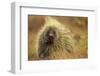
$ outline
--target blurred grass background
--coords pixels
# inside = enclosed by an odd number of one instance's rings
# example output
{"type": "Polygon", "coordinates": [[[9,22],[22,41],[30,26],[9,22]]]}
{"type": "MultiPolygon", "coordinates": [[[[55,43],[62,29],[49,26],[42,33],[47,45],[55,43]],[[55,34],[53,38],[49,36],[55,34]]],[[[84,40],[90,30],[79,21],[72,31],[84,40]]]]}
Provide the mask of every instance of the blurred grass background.
{"type": "MultiPolygon", "coordinates": [[[[51,17],[55,19],[64,25],[65,27],[70,29],[74,36],[75,41],[76,49],[75,57],[73,58],[87,58],[88,56],[88,18],[86,17],[79,17],[63,16],[50,16],[51,17]]],[[[28,60],[35,60],[37,59],[36,48],[36,42],[37,34],[41,28],[42,27],[44,26],[45,22],[45,18],[49,16],[42,16],[30,15],[28,17],[28,60]]]]}

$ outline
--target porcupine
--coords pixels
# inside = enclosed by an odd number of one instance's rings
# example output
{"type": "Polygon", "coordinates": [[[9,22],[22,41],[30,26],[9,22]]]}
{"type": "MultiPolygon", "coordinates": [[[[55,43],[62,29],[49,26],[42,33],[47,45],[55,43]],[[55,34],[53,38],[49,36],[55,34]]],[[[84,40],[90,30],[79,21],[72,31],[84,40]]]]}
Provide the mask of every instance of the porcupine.
{"type": "Polygon", "coordinates": [[[64,27],[64,25],[57,21],[57,20],[50,17],[49,16],[46,20],[46,21],[45,25],[41,29],[39,32],[37,40],[37,47],[38,55],[39,59],[64,59],[73,57],[74,47],[73,35],[72,34],[70,30],[70,29],[64,27]]]}

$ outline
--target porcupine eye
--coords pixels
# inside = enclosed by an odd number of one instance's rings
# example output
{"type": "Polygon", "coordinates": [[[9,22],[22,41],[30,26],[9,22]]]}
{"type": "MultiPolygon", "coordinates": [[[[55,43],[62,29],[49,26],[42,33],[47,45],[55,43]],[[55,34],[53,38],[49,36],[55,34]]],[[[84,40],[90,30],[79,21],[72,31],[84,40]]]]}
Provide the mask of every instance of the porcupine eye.
{"type": "Polygon", "coordinates": [[[56,33],[54,29],[49,29],[47,32],[46,36],[47,36],[46,44],[48,45],[53,44],[54,40],[56,36],[56,33]]]}

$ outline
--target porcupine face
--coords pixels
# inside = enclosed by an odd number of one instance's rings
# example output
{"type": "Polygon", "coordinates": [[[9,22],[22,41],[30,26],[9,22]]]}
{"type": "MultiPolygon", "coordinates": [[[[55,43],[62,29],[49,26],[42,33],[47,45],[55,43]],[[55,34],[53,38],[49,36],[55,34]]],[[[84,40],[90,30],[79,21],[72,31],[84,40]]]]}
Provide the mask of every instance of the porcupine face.
{"type": "Polygon", "coordinates": [[[57,40],[57,31],[56,28],[53,27],[49,27],[45,29],[46,31],[43,32],[42,34],[44,34],[43,39],[41,39],[41,37],[40,37],[40,41],[43,40],[41,45],[41,43],[39,44],[40,45],[38,50],[39,51],[39,58],[42,58],[42,59],[48,58],[49,55],[50,55],[51,50],[47,48],[51,47],[54,44],[55,40],[57,40]],[[44,33],[45,33],[45,34],[44,33]]]}
{"type": "Polygon", "coordinates": [[[56,39],[57,35],[55,29],[50,27],[47,31],[45,36],[46,38],[46,43],[47,47],[48,45],[52,45],[53,44],[55,39],[56,39]]]}

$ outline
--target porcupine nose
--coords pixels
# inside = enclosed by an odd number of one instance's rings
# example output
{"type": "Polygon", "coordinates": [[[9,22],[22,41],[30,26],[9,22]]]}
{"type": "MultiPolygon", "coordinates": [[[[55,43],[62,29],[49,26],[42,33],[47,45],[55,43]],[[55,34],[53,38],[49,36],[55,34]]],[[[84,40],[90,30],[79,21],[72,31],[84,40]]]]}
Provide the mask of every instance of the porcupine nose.
{"type": "Polygon", "coordinates": [[[53,33],[49,33],[49,37],[53,39],[54,38],[54,34],[53,33]]]}
{"type": "Polygon", "coordinates": [[[54,39],[54,34],[53,33],[49,33],[49,38],[52,42],[54,39]]]}

